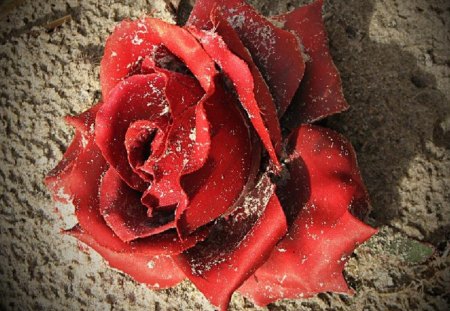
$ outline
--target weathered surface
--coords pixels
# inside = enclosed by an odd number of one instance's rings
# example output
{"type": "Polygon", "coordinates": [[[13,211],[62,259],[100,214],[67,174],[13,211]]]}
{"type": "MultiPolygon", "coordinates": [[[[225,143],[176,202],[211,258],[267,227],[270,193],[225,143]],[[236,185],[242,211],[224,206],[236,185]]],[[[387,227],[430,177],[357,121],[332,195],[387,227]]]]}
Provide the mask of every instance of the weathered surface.
{"type": "MultiPolygon", "coordinates": [[[[381,310],[447,310],[450,290],[449,230],[450,140],[450,33],[450,8],[446,0],[368,0],[328,1],[325,14],[333,55],[343,78],[345,92],[352,109],[328,121],[328,125],[344,133],[354,143],[374,207],[370,222],[383,230],[368,243],[360,247],[347,266],[346,277],[357,294],[353,297],[324,293],[313,299],[280,302],[269,306],[268,310],[381,310]],[[426,247],[414,242],[411,238],[431,243],[437,251],[430,257],[426,247]]],[[[42,177],[57,163],[71,138],[73,131],[62,122],[63,115],[80,113],[100,98],[98,72],[104,41],[117,22],[127,17],[139,17],[147,13],[168,20],[172,18],[163,1],[102,1],[24,1],[7,13],[0,12],[0,122],[1,126],[0,177],[0,308],[10,310],[142,310],[185,310],[212,309],[192,284],[185,282],[173,289],[154,292],[111,269],[93,251],[81,252],[75,239],[58,234],[60,229],[69,226],[71,219],[61,220],[55,212],[49,195],[42,183],[42,177]],[[50,32],[41,26],[70,13],[73,19],[50,32]]],[[[303,1],[254,1],[250,1],[265,13],[280,12],[296,6],[303,1]]],[[[235,293],[230,310],[255,310],[252,304],[235,293]]]]}

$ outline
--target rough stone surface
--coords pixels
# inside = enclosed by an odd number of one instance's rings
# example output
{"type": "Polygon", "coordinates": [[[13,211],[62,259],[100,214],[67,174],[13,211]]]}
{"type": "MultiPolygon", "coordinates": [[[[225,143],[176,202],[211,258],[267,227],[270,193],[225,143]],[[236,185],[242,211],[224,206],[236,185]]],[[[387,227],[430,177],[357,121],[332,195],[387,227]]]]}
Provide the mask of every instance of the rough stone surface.
{"type": "MultiPolygon", "coordinates": [[[[261,310],[448,310],[450,297],[449,223],[450,150],[450,4],[444,0],[342,0],[326,2],[325,15],[333,56],[343,78],[345,93],[352,109],[326,122],[329,126],[343,132],[354,143],[373,204],[370,223],[381,228],[380,233],[358,249],[349,262],[344,274],[356,293],[354,297],[325,293],[311,299],[282,301],[261,310]],[[414,261],[408,254],[416,248],[398,246],[406,239],[420,245],[414,240],[423,241],[434,248],[434,254],[414,261]]],[[[117,22],[128,17],[134,18],[149,14],[169,20],[173,18],[164,1],[57,1],[0,1],[1,7],[16,2],[21,2],[8,11],[0,10],[0,271],[0,310],[213,310],[205,298],[187,281],[170,290],[151,291],[122,274],[109,268],[95,252],[87,250],[73,239],[59,234],[60,229],[69,226],[58,215],[42,182],[43,177],[60,159],[74,132],[62,122],[63,115],[80,113],[100,99],[98,72],[104,41],[117,22]],[[71,14],[72,20],[50,31],[42,26],[67,14],[71,14]]],[[[266,14],[292,9],[304,1],[283,1],[253,0],[253,4],[266,14]]],[[[235,293],[229,310],[259,310],[241,296],[235,293]]],[[[185,0],[180,8],[188,7],[185,0]]]]}

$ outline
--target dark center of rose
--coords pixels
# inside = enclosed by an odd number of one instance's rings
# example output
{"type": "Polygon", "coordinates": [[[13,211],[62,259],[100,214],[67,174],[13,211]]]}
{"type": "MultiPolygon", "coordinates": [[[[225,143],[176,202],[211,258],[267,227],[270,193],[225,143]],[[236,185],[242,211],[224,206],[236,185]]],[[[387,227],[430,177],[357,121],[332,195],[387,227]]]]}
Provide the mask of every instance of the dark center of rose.
{"type": "Polygon", "coordinates": [[[164,150],[166,132],[151,121],[145,120],[140,120],[133,123],[128,129],[126,133],[125,142],[129,163],[133,170],[138,171],[148,179],[152,180],[154,178],[147,172],[141,170],[142,166],[151,158],[156,159],[161,155],[164,150]]]}

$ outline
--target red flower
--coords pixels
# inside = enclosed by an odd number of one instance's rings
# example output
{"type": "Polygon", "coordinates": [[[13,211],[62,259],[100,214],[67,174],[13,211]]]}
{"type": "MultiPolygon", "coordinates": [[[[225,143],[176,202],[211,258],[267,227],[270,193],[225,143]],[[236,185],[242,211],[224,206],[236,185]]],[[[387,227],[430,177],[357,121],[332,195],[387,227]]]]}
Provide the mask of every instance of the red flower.
{"type": "Polygon", "coordinates": [[[225,310],[235,289],[261,306],[282,298],[306,297],[322,291],[350,292],[341,273],[347,258],[357,244],[369,238],[376,231],[360,221],[367,214],[369,207],[367,194],[359,173],[354,152],[349,142],[331,130],[307,124],[348,108],[342,93],[339,75],[328,52],[326,35],[321,16],[322,0],[267,20],[241,0],[198,0],[186,26],[180,27],[152,18],[121,22],[108,39],[101,65],[102,102],[77,117],[67,117],[67,122],[76,128],[75,137],[58,166],[46,178],[47,185],[53,191],[55,200],[72,200],[79,223],[68,232],[100,253],[111,265],[153,288],[168,288],[188,277],[213,304],[225,310]],[[282,136],[281,125],[289,133],[282,136]]]}

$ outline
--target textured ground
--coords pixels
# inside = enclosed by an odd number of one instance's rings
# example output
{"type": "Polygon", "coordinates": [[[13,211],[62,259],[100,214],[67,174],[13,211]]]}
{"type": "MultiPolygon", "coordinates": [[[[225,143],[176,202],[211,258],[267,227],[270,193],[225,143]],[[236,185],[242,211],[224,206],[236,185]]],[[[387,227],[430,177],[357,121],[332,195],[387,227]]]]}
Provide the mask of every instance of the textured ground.
{"type": "MultiPolygon", "coordinates": [[[[357,293],[352,297],[335,294],[321,294],[312,299],[280,302],[269,306],[268,310],[448,310],[450,297],[449,221],[450,215],[450,4],[444,0],[333,0],[326,3],[325,15],[333,56],[342,74],[346,96],[352,107],[349,111],[328,121],[328,125],[346,134],[355,145],[363,175],[372,198],[373,208],[369,222],[381,229],[379,234],[358,249],[348,264],[344,275],[357,293]]],[[[210,310],[208,303],[192,285],[186,282],[173,289],[153,293],[120,273],[107,267],[95,252],[81,252],[75,240],[58,234],[60,228],[68,226],[55,214],[50,197],[42,182],[43,176],[58,162],[73,133],[62,121],[62,115],[80,113],[99,99],[98,69],[104,41],[116,23],[126,17],[139,17],[147,13],[169,20],[173,17],[162,1],[26,1],[0,1],[0,235],[0,310],[210,310]],[[50,22],[70,13],[72,20],[52,30],[42,27],[50,22]],[[22,2],[7,12],[5,7],[13,2],[22,2]]],[[[299,1],[253,1],[265,14],[294,8],[299,1]]],[[[236,294],[233,298],[230,310],[256,310],[253,305],[236,294]]]]}

